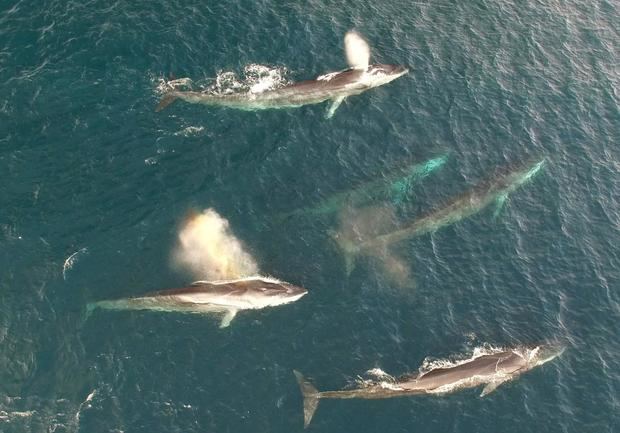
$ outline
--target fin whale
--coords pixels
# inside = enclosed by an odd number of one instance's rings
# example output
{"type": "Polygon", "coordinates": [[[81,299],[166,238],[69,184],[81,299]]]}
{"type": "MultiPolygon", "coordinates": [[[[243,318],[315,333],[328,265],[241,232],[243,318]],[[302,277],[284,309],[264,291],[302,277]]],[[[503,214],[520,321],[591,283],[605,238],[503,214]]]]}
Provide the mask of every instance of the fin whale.
{"type": "Polygon", "coordinates": [[[346,97],[362,93],[372,88],[386,84],[409,72],[405,66],[378,64],[369,64],[370,56],[370,48],[365,40],[357,32],[351,31],[346,34],[344,39],[346,56],[350,68],[342,71],[325,74],[314,79],[295,83],[276,89],[253,93],[212,94],[193,91],[172,91],[164,95],[154,111],[159,112],[178,99],[191,103],[225,107],[242,110],[251,111],[267,109],[278,109],[293,108],[311,104],[317,104],[327,101],[331,101],[326,114],[327,118],[331,118],[346,97]]]}
{"type": "Polygon", "coordinates": [[[504,170],[503,173],[482,182],[469,191],[450,200],[442,206],[422,216],[411,223],[397,230],[377,236],[355,241],[332,230],[331,235],[344,254],[347,273],[351,272],[355,265],[355,261],[358,255],[374,251],[379,251],[403,240],[425,234],[460,221],[481,211],[493,203],[497,203],[496,216],[507,199],[508,195],[530,180],[541,170],[545,163],[545,158],[537,161],[528,163],[504,170]]]}
{"type": "Polygon", "coordinates": [[[276,279],[258,276],[234,280],[214,281],[197,281],[187,287],[159,291],[135,297],[113,300],[107,300],[95,302],[88,305],[89,313],[97,308],[113,310],[147,310],[167,312],[206,313],[223,313],[220,328],[229,326],[239,310],[259,309],[287,304],[298,300],[307,293],[306,289],[276,279]]]}
{"type": "Polygon", "coordinates": [[[481,396],[485,396],[492,392],[500,385],[517,377],[521,374],[545,363],[560,355],[565,348],[552,345],[542,345],[532,348],[517,348],[498,351],[494,353],[478,356],[449,367],[435,368],[417,375],[406,375],[397,379],[386,380],[385,375],[378,380],[367,383],[361,387],[336,391],[326,391],[320,392],[298,371],[293,371],[299,385],[303,398],[304,422],[304,428],[308,427],[321,399],[381,399],[428,394],[447,394],[461,389],[478,387],[484,385],[481,396]]]}
{"type": "Polygon", "coordinates": [[[373,201],[385,199],[389,200],[394,204],[401,203],[410,191],[412,184],[426,177],[444,165],[448,159],[448,153],[418,163],[410,164],[383,176],[378,179],[366,182],[351,189],[335,193],[315,205],[301,208],[279,215],[280,220],[296,216],[322,216],[336,213],[347,206],[358,207],[373,201]]]}

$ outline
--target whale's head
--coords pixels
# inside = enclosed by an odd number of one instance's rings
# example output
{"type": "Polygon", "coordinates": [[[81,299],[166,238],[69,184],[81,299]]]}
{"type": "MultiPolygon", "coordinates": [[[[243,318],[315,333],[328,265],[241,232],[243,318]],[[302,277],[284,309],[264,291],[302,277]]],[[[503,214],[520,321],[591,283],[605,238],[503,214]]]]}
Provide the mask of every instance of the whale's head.
{"type": "Polygon", "coordinates": [[[532,179],[535,175],[539,173],[544,166],[546,161],[545,158],[538,160],[532,160],[523,165],[518,169],[513,172],[511,176],[513,180],[513,182],[520,185],[527,182],[532,179]]]}
{"type": "Polygon", "coordinates": [[[533,179],[542,169],[546,163],[546,158],[526,161],[525,163],[514,164],[508,167],[505,167],[498,171],[493,179],[489,181],[492,189],[503,192],[501,194],[507,194],[512,192],[522,185],[533,179]]]}
{"type": "Polygon", "coordinates": [[[259,277],[246,280],[247,284],[245,293],[241,296],[247,297],[249,302],[258,306],[274,306],[291,303],[296,301],[307,294],[307,290],[301,287],[274,279],[266,277],[259,277]]]}
{"type": "Polygon", "coordinates": [[[370,87],[375,87],[386,84],[408,73],[410,71],[407,67],[399,65],[377,64],[369,65],[364,74],[365,81],[367,81],[370,87]]]}
{"type": "Polygon", "coordinates": [[[541,344],[531,349],[527,352],[528,362],[531,368],[544,364],[548,362],[561,355],[565,351],[566,347],[562,344],[555,342],[549,343],[541,344]]]}
{"type": "Polygon", "coordinates": [[[302,287],[287,283],[281,282],[280,285],[281,289],[277,295],[280,298],[285,301],[284,303],[294,302],[302,297],[308,293],[306,289],[302,287]]]}

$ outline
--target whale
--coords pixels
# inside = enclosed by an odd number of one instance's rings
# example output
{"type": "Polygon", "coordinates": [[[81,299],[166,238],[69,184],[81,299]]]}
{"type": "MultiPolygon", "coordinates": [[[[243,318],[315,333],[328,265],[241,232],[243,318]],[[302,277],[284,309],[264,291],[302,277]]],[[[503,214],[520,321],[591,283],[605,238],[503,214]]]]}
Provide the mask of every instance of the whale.
{"type": "Polygon", "coordinates": [[[209,281],[197,281],[186,287],[157,291],[139,296],[120,299],[99,301],[88,304],[87,310],[91,312],[96,309],[117,310],[147,310],[165,312],[201,313],[199,314],[218,313],[223,314],[220,324],[220,328],[228,327],[239,310],[252,310],[278,306],[297,301],[307,293],[306,289],[273,278],[260,276],[254,276],[233,280],[209,281]]]}
{"type": "Polygon", "coordinates": [[[299,371],[293,370],[303,396],[304,428],[308,427],[321,399],[382,399],[423,395],[439,395],[451,393],[462,389],[475,388],[484,385],[480,397],[484,397],[494,391],[500,385],[516,378],[520,375],[557,357],[564,351],[564,347],[556,344],[544,344],[532,347],[522,347],[496,350],[491,353],[479,355],[446,367],[439,367],[420,372],[416,375],[406,374],[397,379],[381,371],[376,380],[363,381],[363,385],[353,389],[320,392],[299,371]]]}
{"type": "Polygon", "coordinates": [[[308,216],[320,217],[336,213],[345,207],[359,207],[376,200],[388,200],[394,204],[400,204],[406,197],[413,184],[428,176],[447,162],[449,154],[442,154],[422,162],[415,163],[386,174],[380,178],[363,183],[351,189],[335,193],[315,205],[300,208],[284,214],[279,215],[280,219],[285,219],[298,216],[308,216]]]}
{"type": "Polygon", "coordinates": [[[453,198],[438,208],[423,215],[412,222],[396,230],[375,236],[358,240],[348,238],[335,231],[330,231],[330,235],[344,254],[346,270],[349,274],[354,267],[356,258],[361,254],[370,253],[374,251],[382,251],[386,248],[401,241],[435,231],[458,222],[481,211],[493,203],[497,205],[495,215],[499,214],[509,195],[521,186],[532,179],[545,166],[545,159],[543,158],[501,170],[496,176],[478,183],[475,187],[463,194],[453,198]]]}
{"type": "Polygon", "coordinates": [[[157,113],[179,99],[189,103],[224,107],[248,111],[254,111],[266,109],[282,109],[293,108],[330,101],[326,117],[331,118],[337,109],[347,97],[360,94],[368,90],[388,83],[408,73],[408,68],[404,66],[384,64],[370,64],[370,47],[360,34],[354,31],[348,31],[344,38],[345,50],[349,68],[341,71],[324,74],[314,79],[294,83],[279,88],[257,92],[217,94],[193,91],[171,91],[165,94],[155,109],[157,113]]]}

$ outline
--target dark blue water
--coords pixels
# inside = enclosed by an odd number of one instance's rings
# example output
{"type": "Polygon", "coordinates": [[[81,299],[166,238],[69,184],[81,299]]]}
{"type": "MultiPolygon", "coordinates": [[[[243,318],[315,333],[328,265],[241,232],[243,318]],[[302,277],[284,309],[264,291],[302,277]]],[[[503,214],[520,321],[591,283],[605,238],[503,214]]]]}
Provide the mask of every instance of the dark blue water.
{"type": "Polygon", "coordinates": [[[0,432],[302,432],[301,396],[291,370],[295,368],[312,377],[319,389],[339,389],[371,367],[397,374],[415,371],[426,357],[447,358],[487,345],[505,346],[561,339],[568,347],[562,356],[479,399],[479,388],[446,396],[372,401],[328,401],[321,403],[309,430],[365,432],[611,432],[620,430],[620,294],[620,203],[619,4],[603,1],[335,2],[201,1],[103,2],[2,0],[0,9],[0,432]],[[496,168],[536,157],[547,157],[545,170],[513,194],[497,219],[491,208],[435,233],[407,240],[394,247],[411,272],[407,282],[396,284],[374,258],[363,258],[347,277],[342,256],[326,233],[338,222],[329,218],[297,218],[278,223],[274,217],[386,172],[404,160],[420,159],[438,152],[451,152],[448,164],[418,184],[398,217],[405,223],[494,174],[496,168]],[[134,295],[192,281],[169,265],[179,224],[190,209],[216,208],[258,262],[262,272],[307,287],[310,293],[295,304],[240,314],[228,329],[218,329],[216,319],[194,315],[99,311],[87,318],[84,305],[94,300],[134,295]],[[157,114],[159,79],[187,77],[202,84],[228,70],[239,74],[251,63],[289,71],[289,80],[307,79],[345,67],[341,37],[354,27],[372,43],[374,61],[410,65],[410,75],[346,101],[329,121],[323,104],[291,110],[244,112],[179,103],[157,114]],[[72,267],[62,270],[68,256],[80,250],[72,267]]]}

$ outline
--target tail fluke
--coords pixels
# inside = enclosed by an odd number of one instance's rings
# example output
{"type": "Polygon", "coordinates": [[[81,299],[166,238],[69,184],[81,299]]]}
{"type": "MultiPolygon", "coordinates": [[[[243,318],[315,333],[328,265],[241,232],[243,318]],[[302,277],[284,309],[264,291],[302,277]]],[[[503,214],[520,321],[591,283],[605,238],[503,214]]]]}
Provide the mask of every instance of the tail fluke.
{"type": "Polygon", "coordinates": [[[173,103],[177,98],[177,96],[174,92],[170,92],[165,95],[164,96],[156,107],[154,111],[159,112],[161,111],[169,105],[173,103]]]}
{"type": "Polygon", "coordinates": [[[304,419],[304,428],[307,428],[318,406],[320,395],[318,391],[311,383],[307,381],[299,371],[293,370],[302,393],[303,397],[304,419]]]}

